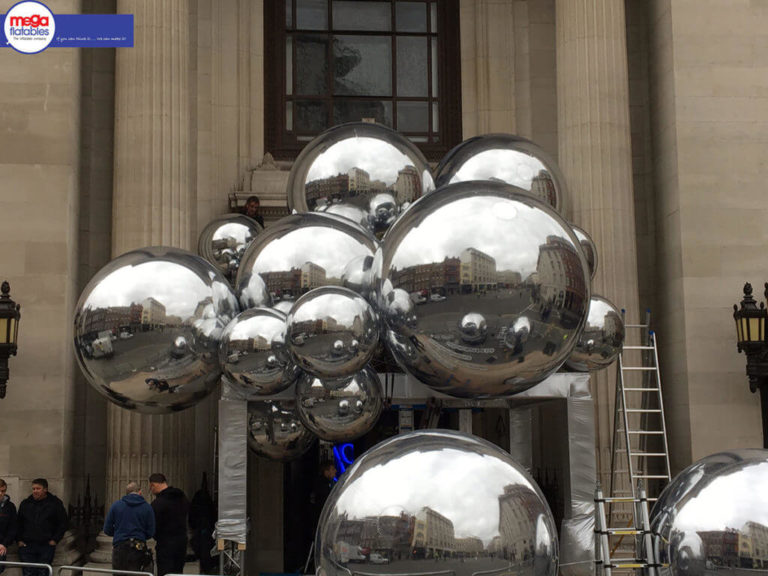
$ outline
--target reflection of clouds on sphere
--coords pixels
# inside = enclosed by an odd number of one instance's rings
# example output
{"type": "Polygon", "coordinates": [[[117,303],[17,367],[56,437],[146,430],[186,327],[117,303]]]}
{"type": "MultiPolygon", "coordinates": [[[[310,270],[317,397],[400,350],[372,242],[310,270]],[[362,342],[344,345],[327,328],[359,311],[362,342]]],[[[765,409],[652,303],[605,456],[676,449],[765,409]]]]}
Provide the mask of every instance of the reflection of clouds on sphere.
{"type": "Polygon", "coordinates": [[[295,401],[291,400],[273,400],[248,402],[248,446],[257,454],[273,460],[286,461],[299,457],[309,449],[316,438],[301,422],[296,412],[295,401]]]}
{"type": "Polygon", "coordinates": [[[320,378],[336,378],[350,376],[362,369],[372,356],[378,343],[379,333],[378,316],[368,302],[360,295],[346,288],[335,286],[326,286],[312,290],[300,298],[293,307],[287,318],[286,341],[288,348],[299,367],[320,378]]]}
{"type": "Polygon", "coordinates": [[[214,265],[221,273],[230,278],[234,278],[245,250],[250,243],[263,229],[259,223],[245,215],[239,214],[227,214],[214,219],[208,223],[200,234],[198,245],[198,254],[214,265]]]}
{"type": "Polygon", "coordinates": [[[388,564],[386,572],[393,575],[420,574],[437,570],[435,560],[440,557],[439,570],[459,574],[468,572],[466,563],[477,559],[488,571],[506,571],[522,576],[553,576],[557,573],[558,543],[554,519],[542,493],[525,470],[500,448],[479,438],[447,430],[429,430],[400,435],[381,442],[358,458],[340,479],[323,508],[316,537],[315,560],[318,572],[331,576],[347,575],[353,561],[371,564],[360,568],[361,572],[371,571],[379,559],[351,557],[345,538],[356,526],[372,527],[370,550],[383,550],[388,564]],[[467,558],[454,552],[465,549],[467,558]]]}
{"type": "Polygon", "coordinates": [[[219,354],[224,373],[231,382],[246,392],[261,395],[275,394],[287,388],[294,383],[299,374],[299,370],[290,359],[285,344],[286,315],[276,310],[267,308],[254,308],[242,312],[225,327],[220,346],[219,354]]]}
{"type": "Polygon", "coordinates": [[[670,566],[661,568],[662,576],[703,576],[716,572],[727,576],[756,571],[765,574],[768,570],[768,496],[763,488],[768,480],[768,450],[741,449],[708,456],[686,468],[665,488],[650,514],[651,527],[660,562],[670,566]]]}
{"type": "Polygon", "coordinates": [[[361,436],[371,430],[377,421],[382,409],[382,389],[377,373],[366,367],[352,377],[339,382],[331,382],[329,386],[323,381],[305,373],[299,378],[296,387],[297,413],[307,428],[323,440],[334,442],[345,440],[352,440],[361,436]]]}
{"type": "Polygon", "coordinates": [[[74,333],[76,357],[89,384],[117,405],[145,413],[158,414],[181,410],[193,405],[210,393],[217,385],[221,370],[218,355],[218,347],[224,327],[240,312],[237,301],[226,279],[206,260],[181,249],[162,247],[150,247],[123,254],[104,266],[92,279],[83,291],[76,308],[74,333]]]}
{"type": "Polygon", "coordinates": [[[378,235],[386,231],[406,205],[432,190],[434,185],[429,166],[420,150],[406,138],[383,124],[361,123],[342,124],[325,131],[305,146],[292,167],[287,186],[289,209],[299,212],[325,211],[349,218],[378,235]]]}
{"type": "Polygon", "coordinates": [[[475,180],[494,180],[513,185],[527,192],[560,212],[567,194],[565,179],[555,161],[536,144],[524,138],[509,134],[489,134],[471,138],[459,144],[445,155],[436,169],[435,174],[436,186],[441,187],[447,184],[475,180]]]}
{"type": "Polygon", "coordinates": [[[586,325],[567,361],[566,365],[573,370],[583,372],[604,369],[613,363],[622,349],[625,335],[624,323],[620,312],[609,300],[597,295],[592,295],[586,325]]]}
{"type": "Polygon", "coordinates": [[[386,324],[384,338],[397,362],[420,381],[438,391],[460,397],[496,397],[516,394],[545,379],[565,362],[584,326],[590,298],[589,273],[581,248],[569,225],[551,208],[514,187],[497,182],[477,181],[447,185],[415,202],[390,229],[373,262],[380,309],[386,324]]]}
{"type": "Polygon", "coordinates": [[[594,280],[598,264],[598,260],[597,247],[589,234],[581,228],[572,224],[571,226],[579,241],[588,264],[590,272],[590,278],[594,280]]]}

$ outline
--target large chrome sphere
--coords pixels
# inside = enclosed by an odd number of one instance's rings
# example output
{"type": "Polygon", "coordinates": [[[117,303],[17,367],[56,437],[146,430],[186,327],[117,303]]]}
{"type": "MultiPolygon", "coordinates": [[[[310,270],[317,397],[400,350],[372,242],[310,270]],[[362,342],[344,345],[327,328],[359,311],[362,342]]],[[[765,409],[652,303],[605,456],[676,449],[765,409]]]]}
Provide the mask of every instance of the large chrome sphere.
{"type": "Polygon", "coordinates": [[[536,144],[521,137],[509,134],[488,134],[474,137],[464,141],[455,147],[444,156],[435,171],[435,180],[437,188],[452,183],[474,180],[488,180],[501,181],[515,186],[527,192],[560,212],[567,195],[566,182],[555,161],[536,144]]]}
{"type": "Polygon", "coordinates": [[[302,294],[321,286],[341,284],[348,266],[351,262],[373,256],[378,245],[375,239],[363,229],[344,218],[329,214],[307,213],[289,215],[270,226],[253,241],[243,257],[236,281],[237,293],[244,308],[268,305],[284,300],[293,302],[302,294]]]}
{"type": "Polygon", "coordinates": [[[576,235],[579,240],[581,246],[588,264],[590,272],[590,278],[594,280],[598,264],[598,257],[596,245],[589,234],[581,228],[572,224],[571,226],[576,235]]]}
{"type": "Polygon", "coordinates": [[[247,310],[241,313],[227,325],[223,333],[219,351],[220,359],[225,374],[230,381],[247,393],[259,395],[269,395],[277,393],[287,388],[296,381],[300,372],[291,359],[285,346],[286,315],[276,310],[261,307],[247,310]]]}
{"type": "Polygon", "coordinates": [[[289,351],[300,368],[319,378],[338,378],[352,376],[363,368],[371,358],[378,344],[379,334],[378,316],[371,306],[363,297],[349,289],[338,286],[325,286],[310,291],[298,300],[287,317],[286,341],[289,351]]]}
{"type": "Polygon", "coordinates": [[[334,442],[352,440],[361,436],[371,430],[379,418],[382,408],[382,388],[377,373],[367,366],[352,377],[326,385],[326,382],[305,373],[299,379],[296,386],[297,414],[309,430],[323,440],[334,442]]]}
{"type": "Polygon", "coordinates": [[[200,234],[198,245],[198,253],[217,268],[222,273],[229,278],[234,278],[245,250],[250,243],[263,229],[259,223],[245,215],[239,214],[227,214],[210,221],[200,234]]]}
{"type": "Polygon", "coordinates": [[[248,402],[248,446],[257,454],[273,460],[286,461],[299,457],[311,447],[316,438],[301,422],[296,412],[294,400],[273,400],[248,402]]]}
{"type": "Polygon", "coordinates": [[[625,334],[624,324],[620,311],[607,299],[597,295],[592,295],[586,325],[567,361],[566,365],[573,370],[583,372],[601,370],[612,364],[622,350],[625,334]]]}
{"type": "Polygon", "coordinates": [[[74,322],[75,353],[82,370],[90,384],[103,395],[122,407],[152,414],[168,413],[189,407],[208,395],[217,385],[221,371],[218,355],[218,347],[224,327],[240,312],[233,292],[225,278],[206,260],[184,250],[165,247],[151,247],[130,252],[113,259],[94,276],[83,291],[76,308],[74,322]]]}
{"type": "Polygon", "coordinates": [[[309,143],[294,162],[287,185],[289,208],[298,212],[317,211],[329,211],[352,219],[376,234],[381,234],[391,225],[404,206],[435,188],[427,161],[416,146],[395,131],[380,124],[362,123],[348,123],[327,130],[309,143]]]}
{"type": "Polygon", "coordinates": [[[500,448],[476,437],[445,430],[414,432],[390,438],[366,452],[346,471],[332,491],[322,511],[316,536],[315,557],[318,576],[348,576],[350,572],[404,575],[437,573],[444,574],[515,574],[521,576],[555,576],[558,564],[558,540],[554,518],[541,491],[525,470],[500,448]]]}
{"type": "Polygon", "coordinates": [[[550,207],[511,186],[494,182],[475,181],[448,185],[414,203],[390,229],[375,259],[374,269],[378,279],[380,311],[386,322],[386,343],[401,366],[433,389],[455,396],[471,398],[508,396],[529,388],[559,368],[569,356],[583,329],[590,300],[589,272],[583,254],[569,225],[550,207]]]}
{"type": "Polygon", "coordinates": [[[763,488],[768,480],[768,450],[749,449],[715,454],[695,463],[674,478],[664,491],[651,512],[651,528],[663,576],[703,576],[716,573],[736,576],[748,573],[768,573],[768,495],[763,488]]]}

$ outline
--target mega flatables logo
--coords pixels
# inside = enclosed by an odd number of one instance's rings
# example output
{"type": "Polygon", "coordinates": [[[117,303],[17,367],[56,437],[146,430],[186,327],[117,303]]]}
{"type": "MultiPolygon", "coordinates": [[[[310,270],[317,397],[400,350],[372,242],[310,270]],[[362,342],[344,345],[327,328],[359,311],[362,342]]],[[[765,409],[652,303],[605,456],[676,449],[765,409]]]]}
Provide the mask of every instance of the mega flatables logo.
{"type": "Polygon", "coordinates": [[[20,52],[27,54],[33,54],[43,51],[52,42],[55,32],[55,21],[52,12],[42,2],[30,1],[23,1],[16,4],[6,13],[3,27],[6,38],[11,47],[20,52]]]}

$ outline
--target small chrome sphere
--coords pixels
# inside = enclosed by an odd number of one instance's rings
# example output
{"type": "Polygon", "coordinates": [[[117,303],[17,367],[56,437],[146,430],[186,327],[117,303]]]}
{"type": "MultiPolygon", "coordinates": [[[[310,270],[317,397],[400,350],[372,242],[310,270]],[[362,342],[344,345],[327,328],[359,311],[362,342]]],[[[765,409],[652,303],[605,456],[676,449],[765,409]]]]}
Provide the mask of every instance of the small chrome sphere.
{"type": "Polygon", "coordinates": [[[571,225],[576,236],[578,238],[586,259],[590,272],[591,279],[594,279],[598,264],[598,259],[597,248],[591,237],[581,228],[575,225],[571,225]]]}
{"type": "Polygon", "coordinates": [[[316,438],[301,422],[296,412],[295,401],[291,400],[273,400],[248,402],[248,446],[257,454],[273,460],[286,461],[299,457],[311,447],[316,438]]]}
{"type": "Polygon", "coordinates": [[[560,213],[567,194],[567,189],[565,179],[555,161],[536,144],[521,137],[509,134],[488,134],[471,138],[454,147],[441,161],[435,172],[435,181],[438,188],[448,184],[476,180],[494,180],[513,185],[545,203],[560,213]]]}
{"type": "Polygon", "coordinates": [[[361,436],[371,430],[379,418],[383,406],[381,384],[377,374],[370,367],[366,367],[352,377],[337,381],[326,382],[307,374],[302,375],[297,383],[296,389],[297,411],[300,418],[307,428],[323,440],[334,442],[352,440],[361,436]]]}
{"type": "Polygon", "coordinates": [[[375,351],[379,338],[378,316],[368,302],[354,291],[338,286],[327,286],[312,290],[300,298],[293,307],[287,318],[286,340],[289,350],[298,366],[313,375],[322,378],[338,378],[353,375],[365,366],[375,351]]]}
{"type": "Polygon", "coordinates": [[[569,369],[582,372],[601,370],[612,364],[618,356],[622,349],[625,335],[624,325],[620,311],[607,299],[597,295],[592,295],[586,325],[566,363],[569,369]]]}
{"type": "Polygon", "coordinates": [[[341,477],[326,502],[319,521],[315,549],[315,562],[319,573],[328,576],[348,576],[351,571],[365,573],[386,573],[395,576],[436,573],[469,574],[482,572],[526,576],[556,576],[558,566],[558,540],[554,518],[540,489],[524,469],[500,448],[476,437],[445,430],[429,430],[409,433],[390,438],[364,453],[341,477]],[[355,534],[366,534],[365,541],[353,539],[355,534]],[[363,553],[363,545],[371,551],[363,553]]]}
{"type": "Polygon", "coordinates": [[[83,290],[75,311],[74,338],[76,357],[87,380],[98,392],[122,407],[153,415],[178,411],[193,405],[208,395],[218,383],[221,372],[217,349],[224,328],[240,311],[230,284],[208,261],[187,251],[165,247],[150,247],[126,253],[114,259],[100,270],[83,290]]]}
{"type": "Polygon", "coordinates": [[[242,214],[227,214],[214,219],[208,223],[200,234],[198,245],[198,254],[214,265],[222,274],[231,279],[235,277],[245,250],[250,243],[264,229],[258,222],[242,214]]]}
{"type": "Polygon", "coordinates": [[[220,360],[225,374],[232,384],[236,385],[245,392],[260,395],[268,395],[275,394],[287,388],[295,382],[299,375],[299,370],[291,360],[285,345],[286,316],[277,310],[266,308],[253,308],[243,312],[229,323],[223,333],[219,351],[220,360]]]}
{"type": "Polygon", "coordinates": [[[487,323],[485,319],[481,314],[474,312],[470,312],[462,317],[459,323],[459,330],[461,335],[461,339],[466,343],[477,344],[484,342],[487,336],[487,323]]]}

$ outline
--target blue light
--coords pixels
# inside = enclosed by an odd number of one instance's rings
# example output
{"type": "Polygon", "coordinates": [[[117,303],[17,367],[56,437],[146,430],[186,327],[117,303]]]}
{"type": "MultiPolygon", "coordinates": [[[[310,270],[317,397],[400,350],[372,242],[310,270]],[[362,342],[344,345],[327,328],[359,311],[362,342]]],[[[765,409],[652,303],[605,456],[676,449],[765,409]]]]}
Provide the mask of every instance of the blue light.
{"type": "Polygon", "coordinates": [[[337,470],[337,475],[335,478],[336,481],[340,475],[344,473],[348,466],[353,463],[355,458],[354,453],[354,445],[351,443],[346,443],[344,444],[340,444],[334,445],[333,450],[334,458],[337,470]]]}

